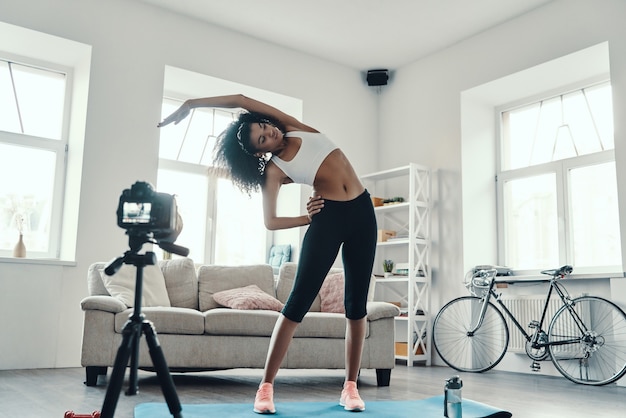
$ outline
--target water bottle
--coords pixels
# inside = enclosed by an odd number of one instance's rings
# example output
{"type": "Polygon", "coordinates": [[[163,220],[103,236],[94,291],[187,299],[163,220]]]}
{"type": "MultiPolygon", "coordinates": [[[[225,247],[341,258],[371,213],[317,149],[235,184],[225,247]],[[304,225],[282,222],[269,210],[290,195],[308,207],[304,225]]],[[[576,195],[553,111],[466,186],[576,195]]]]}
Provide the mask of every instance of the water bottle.
{"type": "Polygon", "coordinates": [[[459,376],[456,375],[446,380],[444,395],[444,417],[453,418],[462,418],[462,397],[461,392],[462,386],[462,382],[459,376]]]}

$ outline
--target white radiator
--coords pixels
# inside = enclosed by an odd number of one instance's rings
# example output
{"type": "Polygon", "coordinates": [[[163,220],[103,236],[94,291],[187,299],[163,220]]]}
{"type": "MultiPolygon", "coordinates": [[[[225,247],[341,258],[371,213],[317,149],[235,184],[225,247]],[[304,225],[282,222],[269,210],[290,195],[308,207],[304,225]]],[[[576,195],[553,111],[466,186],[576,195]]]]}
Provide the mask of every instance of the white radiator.
{"type": "MultiPolygon", "coordinates": [[[[542,312],[545,302],[545,296],[533,295],[518,295],[518,296],[503,298],[501,299],[504,304],[511,312],[520,324],[530,336],[535,331],[528,326],[532,320],[540,321],[542,312]]],[[[526,339],[515,325],[506,314],[504,314],[509,330],[509,341],[508,352],[513,352],[524,353],[525,349],[526,339]]],[[[542,328],[546,333],[553,316],[562,305],[560,298],[551,298],[548,307],[542,328]]]]}

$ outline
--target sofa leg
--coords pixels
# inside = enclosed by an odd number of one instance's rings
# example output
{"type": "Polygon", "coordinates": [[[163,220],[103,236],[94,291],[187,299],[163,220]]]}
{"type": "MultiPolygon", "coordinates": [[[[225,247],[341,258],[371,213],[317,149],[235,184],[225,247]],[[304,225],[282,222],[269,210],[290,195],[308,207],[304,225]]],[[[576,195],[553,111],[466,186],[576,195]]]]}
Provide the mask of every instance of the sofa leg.
{"type": "Polygon", "coordinates": [[[390,381],[391,369],[376,369],[377,382],[377,386],[381,387],[390,385],[390,381]]]}
{"type": "Polygon", "coordinates": [[[86,381],[83,383],[88,386],[97,386],[97,380],[99,375],[105,375],[106,377],[107,371],[107,366],[88,366],[85,368],[86,374],[86,381]]]}

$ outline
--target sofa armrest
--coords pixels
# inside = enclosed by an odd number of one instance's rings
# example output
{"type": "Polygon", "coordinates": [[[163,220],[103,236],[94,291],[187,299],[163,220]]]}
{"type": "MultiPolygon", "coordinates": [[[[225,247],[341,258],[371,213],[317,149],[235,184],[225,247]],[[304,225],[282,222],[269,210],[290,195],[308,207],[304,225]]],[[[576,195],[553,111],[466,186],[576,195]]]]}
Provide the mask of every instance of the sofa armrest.
{"type": "Polygon", "coordinates": [[[81,302],[81,308],[83,311],[92,310],[99,310],[114,313],[118,313],[123,311],[127,309],[127,306],[120,300],[114,297],[110,296],[105,296],[99,295],[97,296],[91,296],[84,298],[81,302]]]}
{"type": "Polygon", "coordinates": [[[379,302],[373,301],[367,303],[367,310],[368,314],[367,317],[368,321],[374,321],[385,318],[392,318],[396,316],[400,315],[400,309],[396,305],[386,302],[379,302]]]}

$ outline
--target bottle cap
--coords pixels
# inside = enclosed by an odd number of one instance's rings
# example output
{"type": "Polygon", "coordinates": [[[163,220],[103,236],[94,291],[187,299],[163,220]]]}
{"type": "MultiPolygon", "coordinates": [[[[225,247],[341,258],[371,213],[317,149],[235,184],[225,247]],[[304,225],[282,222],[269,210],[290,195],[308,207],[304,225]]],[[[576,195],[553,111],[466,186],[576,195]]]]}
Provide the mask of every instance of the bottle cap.
{"type": "Polygon", "coordinates": [[[459,376],[455,375],[450,378],[446,380],[446,387],[449,389],[461,389],[462,387],[462,382],[459,376]]]}

